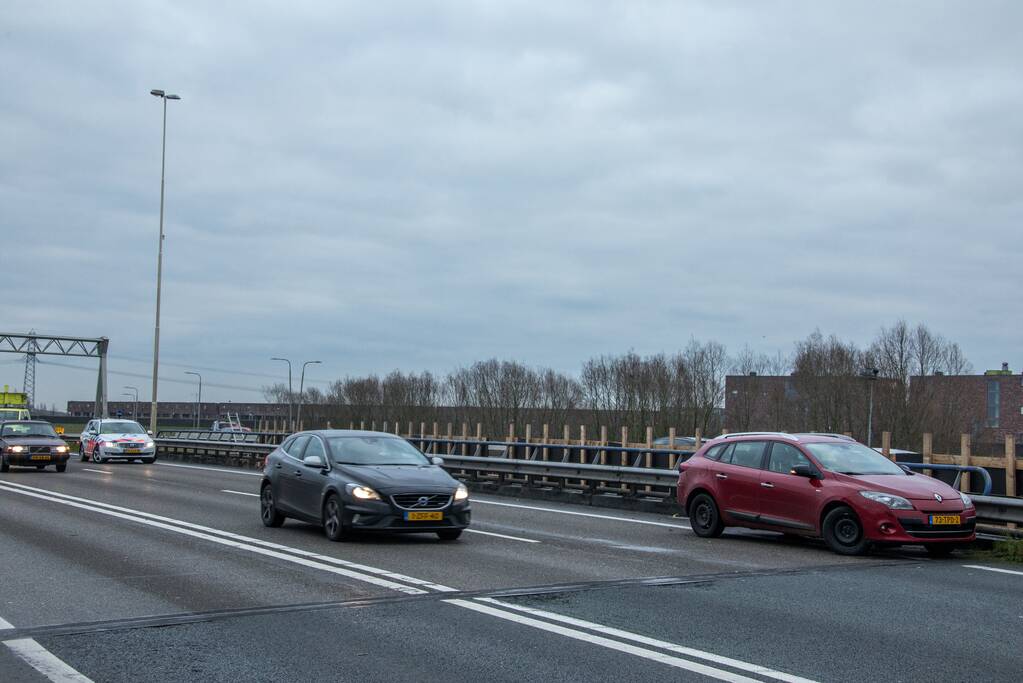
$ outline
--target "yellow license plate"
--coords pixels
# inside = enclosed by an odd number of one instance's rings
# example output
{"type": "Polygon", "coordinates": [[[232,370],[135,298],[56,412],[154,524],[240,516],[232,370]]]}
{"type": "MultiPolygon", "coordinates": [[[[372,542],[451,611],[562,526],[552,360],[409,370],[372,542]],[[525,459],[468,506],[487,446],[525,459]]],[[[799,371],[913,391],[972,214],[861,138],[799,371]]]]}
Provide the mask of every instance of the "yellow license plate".
{"type": "Polygon", "coordinates": [[[405,513],[405,519],[409,521],[438,521],[443,520],[443,511],[411,511],[405,513]]]}
{"type": "Polygon", "coordinates": [[[47,461],[51,459],[51,455],[32,455],[30,459],[33,460],[47,460],[47,461]]]}
{"type": "Polygon", "coordinates": [[[961,519],[959,515],[934,515],[930,516],[930,525],[961,525],[961,519]]]}
{"type": "Polygon", "coordinates": [[[136,454],[141,452],[141,449],[135,448],[126,448],[125,447],[124,452],[130,454],[136,454]]]}

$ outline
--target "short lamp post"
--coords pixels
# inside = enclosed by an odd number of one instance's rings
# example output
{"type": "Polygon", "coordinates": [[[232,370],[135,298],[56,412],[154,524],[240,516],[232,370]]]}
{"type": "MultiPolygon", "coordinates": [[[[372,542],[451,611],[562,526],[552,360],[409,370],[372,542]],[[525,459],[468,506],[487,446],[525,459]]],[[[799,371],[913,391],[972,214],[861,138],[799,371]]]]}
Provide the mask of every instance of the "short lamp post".
{"type": "Polygon", "coordinates": [[[297,424],[300,428],[301,422],[301,415],[303,399],[304,385],[304,377],[306,366],[313,364],[320,364],[323,362],[319,360],[313,360],[311,361],[305,361],[302,366],[299,394],[298,395],[298,403],[296,421],[297,424]]]}
{"type": "Polygon", "coordinates": [[[198,389],[195,420],[195,427],[198,428],[199,426],[200,415],[202,403],[201,399],[202,383],[202,377],[200,373],[192,371],[185,371],[185,374],[193,375],[198,377],[198,389]]]}

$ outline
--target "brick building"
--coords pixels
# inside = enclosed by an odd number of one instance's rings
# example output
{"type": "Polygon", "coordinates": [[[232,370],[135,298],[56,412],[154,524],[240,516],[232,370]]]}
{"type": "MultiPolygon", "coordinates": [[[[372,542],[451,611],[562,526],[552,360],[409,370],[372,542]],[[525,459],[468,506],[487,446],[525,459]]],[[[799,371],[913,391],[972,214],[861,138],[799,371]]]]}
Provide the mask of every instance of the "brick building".
{"type": "Polygon", "coordinates": [[[936,405],[949,405],[957,402],[968,406],[968,420],[961,425],[963,433],[971,433],[976,441],[994,444],[1004,442],[1006,435],[1014,435],[1018,443],[1023,439],[1023,374],[1013,374],[1005,362],[1000,370],[992,370],[980,375],[944,376],[940,375],[911,378],[915,389],[926,393],[934,397],[936,405]]]}
{"type": "MultiPolygon", "coordinates": [[[[242,421],[246,423],[263,419],[283,419],[288,417],[288,404],[254,403],[231,403],[203,402],[198,409],[200,423],[210,422],[229,412],[238,415],[242,421]]],[[[194,402],[168,402],[160,401],[158,405],[158,418],[176,420],[195,420],[198,405],[194,402]]],[[[108,411],[111,416],[133,417],[137,406],[137,415],[135,419],[149,421],[151,402],[140,400],[137,404],[133,401],[108,401],[108,411]]],[[[94,416],[94,401],[68,401],[67,408],[69,416],[87,418],[94,416]]]]}

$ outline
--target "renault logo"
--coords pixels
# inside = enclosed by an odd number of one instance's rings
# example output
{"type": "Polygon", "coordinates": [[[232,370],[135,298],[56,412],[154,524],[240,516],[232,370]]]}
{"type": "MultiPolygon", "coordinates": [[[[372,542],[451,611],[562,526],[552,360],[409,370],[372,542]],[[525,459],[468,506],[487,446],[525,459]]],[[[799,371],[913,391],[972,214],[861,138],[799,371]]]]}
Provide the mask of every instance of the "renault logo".
{"type": "Polygon", "coordinates": [[[939,503],[943,501],[943,499],[941,495],[937,493],[933,493],[934,497],[939,503]]]}

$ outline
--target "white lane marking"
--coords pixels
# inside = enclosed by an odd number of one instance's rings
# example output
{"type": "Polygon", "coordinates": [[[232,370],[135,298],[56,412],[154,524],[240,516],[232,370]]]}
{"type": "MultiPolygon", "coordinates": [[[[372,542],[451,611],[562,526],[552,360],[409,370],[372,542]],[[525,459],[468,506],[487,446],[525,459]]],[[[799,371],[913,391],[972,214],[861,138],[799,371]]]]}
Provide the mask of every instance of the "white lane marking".
{"type": "Polygon", "coordinates": [[[576,516],[586,517],[631,523],[642,524],[663,527],[691,530],[691,527],[687,525],[675,524],[634,519],[591,513],[587,513],[555,509],[543,507],[516,504],[485,500],[477,498],[472,498],[472,503],[524,509],[576,516]]]}
{"type": "Polygon", "coordinates": [[[15,628],[13,624],[0,617],[0,630],[11,630],[15,628]]]}
{"type": "Polygon", "coordinates": [[[442,592],[458,592],[454,588],[377,568],[244,536],[171,518],[164,517],[100,502],[13,483],[5,482],[0,483],[2,490],[50,501],[155,527],[317,569],[349,577],[409,594],[423,594],[425,590],[396,583],[400,581],[442,592]]]}
{"type": "Polygon", "coordinates": [[[56,683],[93,683],[93,681],[68,665],[43,647],[33,639],[15,639],[2,642],[17,656],[48,679],[56,683]]]}
{"type": "Polygon", "coordinates": [[[1018,571],[978,565],[963,565],[964,568],[968,568],[1015,575],[1023,576],[1023,571],[1018,571]]]}
{"type": "Polygon", "coordinates": [[[238,495],[246,496],[259,497],[258,493],[245,492],[232,490],[228,490],[224,489],[226,490],[221,490],[221,492],[238,495]]]}
{"type": "Polygon", "coordinates": [[[484,602],[508,609],[527,613],[532,615],[601,633],[623,639],[666,650],[690,657],[702,659],[733,668],[791,683],[813,683],[813,680],[778,671],[762,666],[652,638],[619,629],[542,610],[506,603],[490,598],[479,598],[478,602],[484,602]]]}
{"type": "Polygon", "coordinates": [[[751,678],[699,663],[587,633],[527,617],[470,601],[458,599],[451,599],[444,602],[485,614],[585,642],[632,655],[732,683],[761,683],[756,679],[751,678]]]}
{"type": "Polygon", "coordinates": [[[262,476],[263,472],[255,472],[203,466],[188,465],[182,464],[161,462],[159,460],[156,464],[161,466],[213,471],[228,474],[255,476],[262,476]]]}
{"type": "Polygon", "coordinates": [[[496,537],[500,538],[528,543],[540,543],[539,540],[530,539],[507,535],[503,534],[466,528],[466,532],[496,537]]]}
{"type": "Polygon", "coordinates": [[[98,473],[109,474],[113,474],[113,472],[111,471],[86,468],[81,468],[81,471],[85,471],[98,473]]]}

